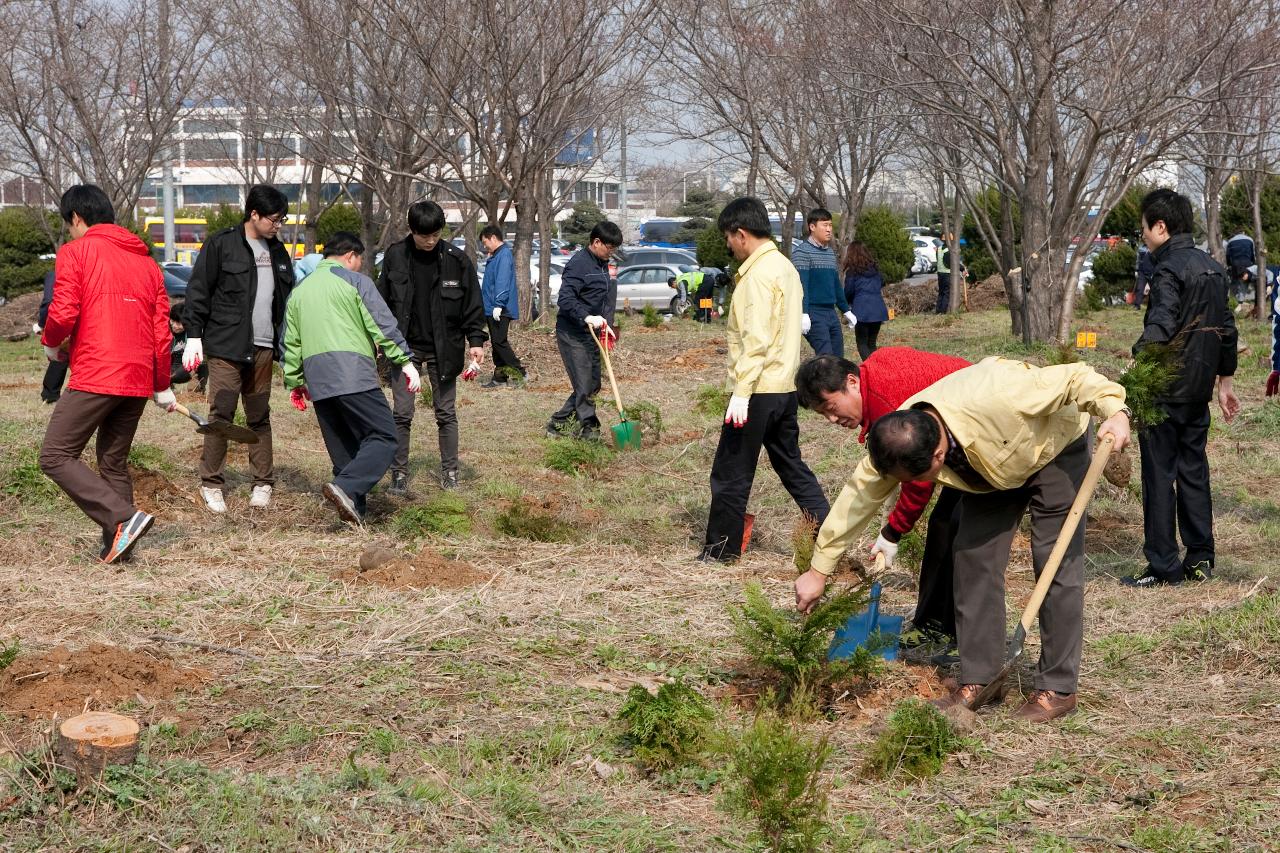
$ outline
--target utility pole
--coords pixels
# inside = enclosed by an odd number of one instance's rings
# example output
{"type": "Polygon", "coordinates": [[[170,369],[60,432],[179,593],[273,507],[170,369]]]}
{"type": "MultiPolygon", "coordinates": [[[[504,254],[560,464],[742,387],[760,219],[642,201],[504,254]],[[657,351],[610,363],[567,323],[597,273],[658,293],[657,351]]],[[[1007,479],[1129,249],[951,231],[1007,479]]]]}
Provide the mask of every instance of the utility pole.
{"type": "Polygon", "coordinates": [[[163,255],[165,264],[176,261],[176,250],[175,243],[176,237],[174,199],[174,178],[171,160],[169,160],[166,151],[166,158],[163,165],[162,182],[164,229],[164,250],[163,255]]]}
{"type": "Polygon", "coordinates": [[[628,228],[628,190],[627,159],[627,129],[625,119],[621,127],[621,147],[620,170],[619,197],[620,212],[619,217],[619,225],[625,241],[628,228]]]}

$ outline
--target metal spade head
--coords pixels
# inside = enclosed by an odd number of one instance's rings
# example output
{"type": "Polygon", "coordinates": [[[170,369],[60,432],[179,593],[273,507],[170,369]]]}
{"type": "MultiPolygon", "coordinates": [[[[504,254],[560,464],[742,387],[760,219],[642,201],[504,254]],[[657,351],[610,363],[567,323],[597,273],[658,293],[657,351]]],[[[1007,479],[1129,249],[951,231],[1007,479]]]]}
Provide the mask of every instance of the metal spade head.
{"type": "Polygon", "coordinates": [[[198,434],[214,434],[219,435],[228,440],[240,443],[253,444],[259,441],[258,435],[249,429],[227,421],[209,421],[203,417],[192,412],[181,404],[175,404],[174,410],[196,422],[198,434]]]}

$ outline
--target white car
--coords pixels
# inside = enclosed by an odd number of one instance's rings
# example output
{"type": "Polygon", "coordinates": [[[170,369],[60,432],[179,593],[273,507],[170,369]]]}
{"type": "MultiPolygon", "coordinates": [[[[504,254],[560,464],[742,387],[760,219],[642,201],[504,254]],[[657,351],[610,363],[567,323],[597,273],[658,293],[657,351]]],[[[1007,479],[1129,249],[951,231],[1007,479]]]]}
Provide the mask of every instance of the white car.
{"type": "Polygon", "coordinates": [[[938,253],[941,241],[936,238],[923,235],[911,235],[916,261],[913,265],[913,272],[931,273],[936,270],[938,253]],[[917,271],[916,266],[923,266],[917,271]]]}
{"type": "Polygon", "coordinates": [[[647,305],[674,313],[680,313],[678,292],[668,285],[668,279],[690,272],[699,271],[699,267],[687,264],[664,263],[632,266],[621,269],[617,277],[617,295],[616,308],[622,309],[628,306],[639,310],[647,305]]]}

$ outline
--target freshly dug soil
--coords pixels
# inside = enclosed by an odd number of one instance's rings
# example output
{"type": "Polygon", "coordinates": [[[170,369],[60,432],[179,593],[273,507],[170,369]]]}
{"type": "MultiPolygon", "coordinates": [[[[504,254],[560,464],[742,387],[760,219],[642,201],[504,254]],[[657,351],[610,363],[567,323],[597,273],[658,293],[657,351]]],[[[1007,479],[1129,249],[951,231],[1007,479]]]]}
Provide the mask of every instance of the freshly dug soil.
{"type": "Polygon", "coordinates": [[[412,560],[398,559],[383,563],[363,572],[357,567],[351,567],[334,576],[339,579],[362,584],[371,584],[396,589],[413,589],[436,588],[446,589],[463,588],[484,583],[490,580],[490,576],[475,569],[464,561],[450,560],[425,547],[412,560]]]}
{"type": "MultiPolygon", "coordinates": [[[[1008,307],[1008,299],[1004,287],[1003,281],[999,275],[993,275],[979,282],[970,284],[968,290],[968,310],[972,312],[1004,307],[1008,307]]],[[[1015,274],[1015,281],[1019,279],[1015,274]]]]}
{"type": "Polygon", "coordinates": [[[148,514],[163,516],[171,514],[176,507],[188,509],[191,497],[183,493],[175,484],[162,474],[152,470],[130,466],[130,473],[133,481],[135,506],[148,514]]]}
{"type": "Polygon", "coordinates": [[[32,719],[47,718],[56,713],[66,718],[88,710],[109,709],[124,701],[141,699],[151,702],[168,697],[180,689],[195,689],[213,677],[206,670],[178,668],[163,653],[155,651],[134,651],[103,644],[93,644],[74,653],[61,645],[45,653],[21,656],[0,675],[0,710],[32,719]]]}
{"type": "Polygon", "coordinates": [[[1132,461],[1126,453],[1112,453],[1104,468],[1104,476],[1109,482],[1118,487],[1125,488],[1129,484],[1132,473],[1132,461]]]}
{"type": "Polygon", "coordinates": [[[11,340],[20,340],[24,334],[30,337],[32,324],[35,322],[37,313],[43,294],[38,291],[14,296],[3,305],[0,305],[0,339],[11,340]]]}

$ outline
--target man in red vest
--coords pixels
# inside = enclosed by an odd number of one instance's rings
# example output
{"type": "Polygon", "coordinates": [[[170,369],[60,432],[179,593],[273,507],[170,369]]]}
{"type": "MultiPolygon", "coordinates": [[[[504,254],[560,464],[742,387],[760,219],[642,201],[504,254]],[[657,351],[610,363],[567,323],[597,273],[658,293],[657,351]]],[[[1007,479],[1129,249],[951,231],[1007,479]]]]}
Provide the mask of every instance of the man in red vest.
{"type": "MultiPolygon", "coordinates": [[[[879,418],[899,408],[905,401],[947,375],[971,365],[965,359],[900,347],[880,347],[860,365],[846,359],[830,355],[817,356],[802,365],[796,375],[798,403],[823,415],[829,422],[850,429],[860,429],[859,442],[865,442],[869,430],[879,418]]],[[[956,634],[952,573],[952,541],[959,521],[956,515],[960,492],[943,486],[928,523],[920,572],[917,608],[912,621],[914,632],[903,633],[905,645],[950,645],[956,634]]],[[[935,490],[932,482],[903,483],[896,503],[870,554],[883,553],[887,567],[893,564],[901,537],[912,529],[929,504],[935,490]]]]}

